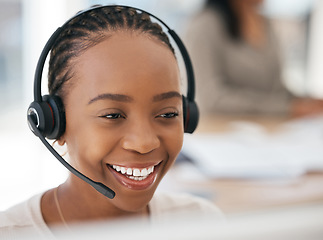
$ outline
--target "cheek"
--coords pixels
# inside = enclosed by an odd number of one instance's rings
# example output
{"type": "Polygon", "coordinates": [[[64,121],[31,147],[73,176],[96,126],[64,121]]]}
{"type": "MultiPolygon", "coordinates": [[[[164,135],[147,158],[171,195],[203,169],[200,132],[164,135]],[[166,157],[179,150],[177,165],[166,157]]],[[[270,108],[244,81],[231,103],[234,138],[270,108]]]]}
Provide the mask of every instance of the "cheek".
{"type": "Polygon", "coordinates": [[[181,151],[183,143],[183,130],[181,126],[179,126],[175,129],[169,129],[166,133],[164,139],[165,146],[169,155],[169,157],[171,161],[175,161],[176,158],[180,151],[181,151]]]}
{"type": "Polygon", "coordinates": [[[171,143],[172,141],[172,145],[170,146],[172,149],[172,153],[173,153],[177,156],[181,150],[182,149],[183,141],[183,132],[179,132],[176,137],[175,135],[174,138],[173,136],[171,143]]]}
{"type": "Polygon", "coordinates": [[[70,155],[71,163],[75,166],[81,169],[93,168],[101,166],[101,162],[105,155],[109,153],[115,144],[116,140],[112,137],[115,135],[102,131],[102,129],[99,129],[92,124],[90,124],[84,120],[79,119],[79,120],[74,119],[71,117],[67,123],[66,132],[65,136],[69,154],[70,155]]]}

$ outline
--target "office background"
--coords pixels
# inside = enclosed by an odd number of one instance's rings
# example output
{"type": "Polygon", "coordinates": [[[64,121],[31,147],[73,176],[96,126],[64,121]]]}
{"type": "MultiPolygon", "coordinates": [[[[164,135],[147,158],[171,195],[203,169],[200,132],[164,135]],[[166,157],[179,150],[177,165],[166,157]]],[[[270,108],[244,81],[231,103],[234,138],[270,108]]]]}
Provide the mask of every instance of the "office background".
{"type": "MultiPolygon", "coordinates": [[[[1,105],[0,118],[0,146],[1,150],[0,165],[0,190],[2,194],[0,201],[0,211],[5,209],[13,204],[21,201],[40,191],[53,187],[62,182],[66,177],[66,171],[60,164],[42,145],[28,129],[26,121],[26,110],[29,104],[33,99],[33,77],[35,66],[43,46],[53,31],[79,10],[94,4],[124,4],[142,8],[160,17],[180,35],[183,34],[186,25],[191,16],[202,7],[204,1],[196,0],[151,0],[125,1],[66,0],[0,0],[0,101],[1,105]]],[[[288,0],[283,1],[275,0],[266,0],[262,11],[276,22],[276,26],[284,53],[284,80],[289,89],[299,95],[323,98],[323,68],[319,66],[322,48],[318,43],[322,37],[318,31],[323,21],[316,13],[322,9],[320,0],[288,0]]],[[[43,93],[46,93],[46,81],[43,81],[43,93]]]]}

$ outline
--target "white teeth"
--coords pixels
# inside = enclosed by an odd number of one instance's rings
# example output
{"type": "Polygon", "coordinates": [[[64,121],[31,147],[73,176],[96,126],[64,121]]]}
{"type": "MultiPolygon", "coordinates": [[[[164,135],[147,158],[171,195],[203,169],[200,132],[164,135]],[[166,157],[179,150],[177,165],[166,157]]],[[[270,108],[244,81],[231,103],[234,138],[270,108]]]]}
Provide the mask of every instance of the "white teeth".
{"type": "Polygon", "coordinates": [[[147,176],[143,177],[142,177],[128,176],[128,178],[138,181],[139,181],[143,180],[147,178],[147,176]]]}
{"type": "Polygon", "coordinates": [[[123,167],[116,165],[112,165],[113,169],[114,169],[118,172],[122,172],[120,173],[124,174],[128,175],[126,176],[134,180],[140,181],[148,177],[148,175],[152,173],[154,170],[154,166],[152,166],[148,168],[144,168],[140,170],[141,169],[135,168],[129,168],[123,167]]]}
{"type": "Polygon", "coordinates": [[[133,169],[133,176],[138,176],[136,177],[141,176],[141,173],[139,169],[133,169]]]}
{"type": "Polygon", "coordinates": [[[133,172],[131,168],[128,168],[126,173],[128,174],[126,175],[132,175],[132,171],[133,172]]]}
{"type": "Polygon", "coordinates": [[[149,168],[148,169],[148,174],[152,173],[154,170],[154,166],[153,166],[149,168]]]}
{"type": "Polygon", "coordinates": [[[144,168],[144,169],[141,170],[140,175],[141,176],[147,176],[148,174],[148,170],[144,168]]]}

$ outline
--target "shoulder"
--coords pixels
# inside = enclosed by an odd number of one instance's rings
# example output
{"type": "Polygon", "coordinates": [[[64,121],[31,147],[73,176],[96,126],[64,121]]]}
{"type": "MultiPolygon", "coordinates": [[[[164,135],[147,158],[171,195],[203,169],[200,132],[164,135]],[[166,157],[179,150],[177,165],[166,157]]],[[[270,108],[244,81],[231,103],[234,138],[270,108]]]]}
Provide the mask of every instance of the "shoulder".
{"type": "Polygon", "coordinates": [[[28,233],[32,233],[46,226],[45,222],[43,220],[40,207],[40,202],[42,194],[37,194],[29,199],[10,208],[3,212],[0,212],[0,235],[17,236],[20,234],[28,233]]]}
{"type": "Polygon", "coordinates": [[[23,202],[16,205],[10,208],[5,211],[0,213],[0,228],[9,227],[15,227],[13,226],[22,227],[28,225],[30,223],[28,203],[30,200],[23,202]]]}
{"type": "Polygon", "coordinates": [[[223,218],[223,214],[216,205],[206,199],[190,195],[185,193],[179,194],[160,193],[156,193],[150,203],[150,211],[152,216],[164,215],[173,214],[186,214],[211,215],[219,218],[223,218]]]}

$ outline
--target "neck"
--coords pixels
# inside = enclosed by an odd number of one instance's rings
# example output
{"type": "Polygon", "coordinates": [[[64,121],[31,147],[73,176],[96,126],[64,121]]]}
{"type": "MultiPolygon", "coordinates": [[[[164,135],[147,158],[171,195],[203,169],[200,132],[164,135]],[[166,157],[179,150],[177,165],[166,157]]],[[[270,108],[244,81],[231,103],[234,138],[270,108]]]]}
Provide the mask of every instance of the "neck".
{"type": "Polygon", "coordinates": [[[135,212],[131,212],[123,210],[115,206],[113,203],[116,199],[111,200],[99,193],[93,188],[89,185],[78,178],[70,177],[65,183],[61,185],[59,191],[62,193],[58,195],[60,206],[66,222],[98,221],[126,217],[139,217],[148,215],[148,206],[135,212]]]}
{"type": "Polygon", "coordinates": [[[41,209],[44,220],[50,228],[57,225],[66,225],[89,222],[112,220],[123,218],[135,217],[141,219],[145,222],[149,214],[148,208],[148,204],[140,209],[133,211],[127,211],[117,207],[116,203],[112,201],[119,201],[115,199],[111,200],[99,193],[86,183],[79,179],[74,179],[71,176],[66,182],[59,186],[57,190],[53,189],[46,192],[41,199],[41,209]]]}

